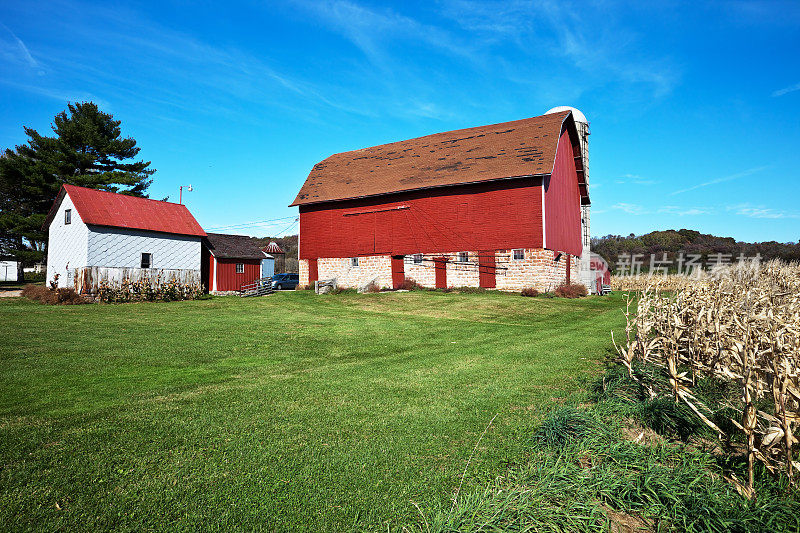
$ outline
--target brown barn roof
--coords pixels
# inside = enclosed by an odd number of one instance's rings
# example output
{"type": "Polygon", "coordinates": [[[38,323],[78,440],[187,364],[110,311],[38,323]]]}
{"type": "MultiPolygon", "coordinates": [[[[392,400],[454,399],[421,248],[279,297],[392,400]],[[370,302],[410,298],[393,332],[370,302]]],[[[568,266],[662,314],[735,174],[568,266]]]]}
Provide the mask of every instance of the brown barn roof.
{"type": "Polygon", "coordinates": [[[208,246],[211,252],[215,257],[223,259],[262,259],[266,257],[254,240],[247,236],[226,234],[207,233],[207,240],[208,246]]]}
{"type": "Polygon", "coordinates": [[[557,146],[562,127],[572,112],[566,111],[526,119],[435,134],[417,138],[333,155],[314,166],[292,205],[298,205],[378,195],[425,188],[478,182],[517,177],[550,174],[553,168],[557,146]]]}

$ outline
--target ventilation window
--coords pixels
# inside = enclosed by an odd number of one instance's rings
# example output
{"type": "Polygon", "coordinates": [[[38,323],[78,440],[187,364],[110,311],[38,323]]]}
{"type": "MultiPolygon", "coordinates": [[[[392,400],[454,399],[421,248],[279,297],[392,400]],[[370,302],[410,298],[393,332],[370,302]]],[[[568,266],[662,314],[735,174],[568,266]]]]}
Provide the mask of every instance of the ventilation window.
{"type": "Polygon", "coordinates": [[[512,250],[512,256],[513,260],[524,260],[524,249],[516,249],[512,250]]]}
{"type": "Polygon", "coordinates": [[[244,264],[242,263],[236,263],[235,270],[236,273],[239,274],[243,274],[244,272],[244,264]]]}
{"type": "Polygon", "coordinates": [[[358,267],[359,265],[359,258],[357,257],[353,257],[350,259],[350,263],[352,267],[358,267]]]}
{"type": "Polygon", "coordinates": [[[422,264],[423,262],[423,254],[414,254],[413,257],[413,263],[416,264],[422,264]]]}
{"type": "Polygon", "coordinates": [[[469,261],[469,256],[468,252],[460,252],[459,251],[457,260],[460,262],[465,263],[469,261]]]}
{"type": "Polygon", "coordinates": [[[152,262],[152,254],[150,253],[142,253],[141,256],[141,268],[151,268],[152,262]]]}
{"type": "Polygon", "coordinates": [[[71,209],[65,209],[64,214],[64,224],[67,225],[71,224],[71,209]]]}

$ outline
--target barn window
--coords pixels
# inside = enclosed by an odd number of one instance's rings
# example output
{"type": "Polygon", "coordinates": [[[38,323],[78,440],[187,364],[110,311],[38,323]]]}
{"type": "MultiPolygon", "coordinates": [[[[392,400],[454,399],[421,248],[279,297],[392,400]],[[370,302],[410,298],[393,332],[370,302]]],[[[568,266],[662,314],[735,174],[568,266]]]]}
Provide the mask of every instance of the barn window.
{"type": "Polygon", "coordinates": [[[524,260],[524,249],[516,249],[512,250],[512,256],[513,260],[524,260]]]}
{"type": "Polygon", "coordinates": [[[422,264],[423,260],[423,254],[414,254],[413,257],[413,263],[416,264],[422,264]]]}
{"type": "Polygon", "coordinates": [[[65,209],[64,214],[64,224],[67,225],[71,224],[71,209],[65,209]]]}
{"type": "Polygon", "coordinates": [[[359,258],[357,257],[353,257],[350,259],[350,263],[352,267],[358,267],[359,265],[359,258]]]}
{"type": "Polygon", "coordinates": [[[242,263],[236,263],[235,270],[236,273],[239,274],[243,274],[244,272],[244,264],[242,263]]]}
{"type": "Polygon", "coordinates": [[[150,253],[142,253],[141,256],[141,268],[151,268],[152,262],[152,254],[150,253]]]}
{"type": "Polygon", "coordinates": [[[460,262],[465,263],[469,261],[469,256],[468,252],[460,252],[459,251],[457,260],[460,262]]]}

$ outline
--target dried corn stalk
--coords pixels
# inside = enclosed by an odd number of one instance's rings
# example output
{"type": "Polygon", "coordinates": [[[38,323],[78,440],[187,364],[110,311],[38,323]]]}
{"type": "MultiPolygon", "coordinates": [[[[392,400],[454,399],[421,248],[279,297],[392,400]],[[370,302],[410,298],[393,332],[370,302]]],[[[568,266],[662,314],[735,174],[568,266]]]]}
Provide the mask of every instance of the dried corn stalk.
{"type": "Polygon", "coordinates": [[[734,406],[741,416],[732,421],[747,444],[748,478],[744,484],[730,477],[741,493],[753,497],[754,464],[759,461],[772,473],[786,477],[790,486],[796,486],[800,468],[797,432],[800,421],[800,264],[787,265],[776,261],[761,266],[744,264],[734,265],[717,272],[714,277],[673,279],[645,278],[628,300],[625,343],[617,346],[620,359],[631,375],[648,388],[652,396],[671,395],[676,401],[685,403],[707,425],[717,431],[722,439],[729,439],[711,419],[711,411],[691,393],[698,377],[714,377],[736,384],[741,393],[734,406]],[[668,390],[654,382],[645,382],[634,374],[635,361],[651,363],[664,370],[668,378],[668,390]],[[757,407],[770,404],[766,411],[757,407]]]}

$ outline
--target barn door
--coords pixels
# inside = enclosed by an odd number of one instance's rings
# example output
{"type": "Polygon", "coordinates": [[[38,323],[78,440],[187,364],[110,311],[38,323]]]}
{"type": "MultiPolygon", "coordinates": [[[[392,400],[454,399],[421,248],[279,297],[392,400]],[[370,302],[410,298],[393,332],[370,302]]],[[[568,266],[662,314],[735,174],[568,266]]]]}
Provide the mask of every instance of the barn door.
{"type": "Polygon", "coordinates": [[[318,268],[317,259],[308,259],[309,275],[309,285],[311,285],[316,281],[318,281],[318,268]]]}
{"type": "Polygon", "coordinates": [[[447,277],[446,273],[447,257],[438,257],[434,259],[435,267],[435,287],[438,289],[442,289],[447,288],[447,277]]]}
{"type": "Polygon", "coordinates": [[[400,288],[403,284],[405,280],[404,267],[404,256],[401,255],[397,256],[392,256],[391,261],[392,276],[392,280],[393,288],[396,289],[400,288]]]}
{"type": "Polygon", "coordinates": [[[496,288],[496,270],[495,253],[492,249],[488,251],[479,252],[479,286],[485,288],[496,288]]]}

